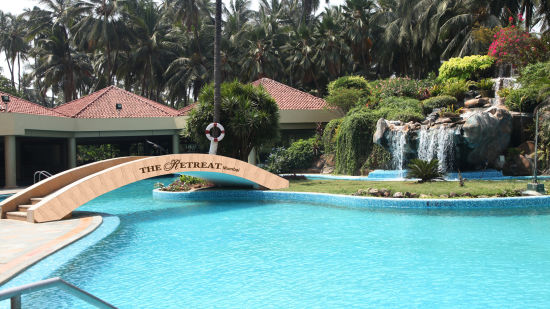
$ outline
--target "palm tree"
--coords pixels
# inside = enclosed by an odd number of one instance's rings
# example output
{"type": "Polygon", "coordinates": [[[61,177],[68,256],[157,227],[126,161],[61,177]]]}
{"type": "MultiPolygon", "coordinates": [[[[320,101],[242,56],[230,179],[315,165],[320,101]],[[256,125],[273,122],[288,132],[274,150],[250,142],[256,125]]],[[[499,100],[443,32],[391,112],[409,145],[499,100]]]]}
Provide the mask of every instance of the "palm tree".
{"type": "Polygon", "coordinates": [[[1,49],[4,51],[11,78],[12,87],[16,90],[15,81],[15,65],[16,59],[18,66],[18,91],[20,91],[21,77],[21,59],[25,60],[30,47],[26,39],[27,34],[26,23],[22,15],[18,16],[13,16],[15,15],[1,13],[0,18],[0,39],[1,49]]]}
{"type": "MultiPolygon", "coordinates": [[[[222,0],[216,0],[215,15],[215,26],[214,49],[214,99],[213,122],[218,123],[220,119],[221,99],[221,50],[220,48],[221,42],[222,17],[221,19],[222,9],[222,0]]],[[[212,140],[210,146],[209,154],[217,154],[217,140],[212,140]]]]}
{"type": "Polygon", "coordinates": [[[74,25],[75,41],[79,43],[79,47],[95,53],[97,70],[103,71],[103,78],[106,85],[111,85],[115,73],[114,64],[115,53],[119,48],[118,44],[124,42],[122,34],[127,32],[120,17],[124,8],[126,0],[80,0],[73,5],[73,12],[76,14],[82,14],[85,16],[74,25]]]}
{"type": "Polygon", "coordinates": [[[155,2],[148,0],[143,1],[137,1],[127,9],[127,27],[132,35],[132,47],[125,62],[124,61],[116,71],[123,76],[127,76],[130,71],[140,82],[139,88],[142,95],[161,102],[161,93],[165,86],[164,73],[165,69],[176,57],[176,52],[178,48],[178,43],[175,37],[169,36],[170,26],[163,17],[162,12],[155,2]]]}

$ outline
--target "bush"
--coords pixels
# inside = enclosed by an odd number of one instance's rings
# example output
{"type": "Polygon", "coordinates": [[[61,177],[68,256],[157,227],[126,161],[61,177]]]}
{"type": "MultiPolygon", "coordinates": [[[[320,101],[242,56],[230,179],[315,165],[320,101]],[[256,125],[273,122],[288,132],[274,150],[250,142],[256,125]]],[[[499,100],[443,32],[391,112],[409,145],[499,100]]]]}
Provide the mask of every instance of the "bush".
{"type": "Polygon", "coordinates": [[[469,90],[469,86],[473,83],[465,80],[453,78],[446,81],[441,84],[433,89],[433,94],[438,95],[447,95],[455,97],[457,100],[461,101],[465,98],[465,93],[469,90]]]}
{"type": "Polygon", "coordinates": [[[383,117],[380,111],[363,108],[349,113],[342,121],[338,129],[336,140],[335,173],[353,175],[357,174],[361,166],[370,154],[373,146],[372,138],[375,129],[376,123],[379,118],[383,117]]]}
{"type": "Polygon", "coordinates": [[[443,96],[438,96],[427,99],[421,102],[422,112],[425,116],[429,114],[436,108],[442,108],[457,104],[457,100],[455,97],[447,95],[441,95],[443,96]]]}
{"type": "Polygon", "coordinates": [[[432,159],[431,161],[427,161],[419,159],[412,159],[408,166],[407,173],[407,178],[418,178],[422,182],[431,181],[435,179],[440,178],[443,176],[438,167],[439,163],[437,159],[432,159]]]}
{"type": "Polygon", "coordinates": [[[329,122],[325,127],[324,131],[323,132],[323,138],[324,152],[327,153],[334,153],[335,149],[336,137],[338,130],[339,127],[342,122],[343,118],[337,118],[339,119],[334,119],[329,122]]]}
{"type": "Polygon", "coordinates": [[[363,90],[352,88],[341,88],[336,91],[331,92],[325,99],[330,106],[336,107],[341,109],[345,114],[352,108],[359,105],[366,103],[367,99],[363,90]]]}
{"type": "Polygon", "coordinates": [[[495,83],[492,79],[488,78],[480,80],[477,84],[477,86],[479,90],[484,90],[489,91],[493,90],[495,83]]]}
{"type": "Polygon", "coordinates": [[[430,97],[430,90],[433,85],[433,80],[417,80],[406,77],[398,77],[396,78],[392,78],[381,80],[376,80],[371,83],[372,91],[373,96],[379,100],[389,97],[395,96],[398,97],[409,97],[421,100],[430,97]]]}
{"type": "Polygon", "coordinates": [[[508,26],[502,28],[494,35],[494,39],[489,48],[488,55],[496,58],[496,63],[512,64],[513,67],[518,67],[544,60],[547,56],[547,52],[544,42],[524,29],[521,24],[524,18],[520,15],[517,19],[510,17],[508,26]]]}
{"type": "Polygon", "coordinates": [[[418,122],[424,119],[421,108],[420,101],[412,98],[402,97],[389,97],[382,100],[377,106],[380,114],[385,118],[393,120],[399,120],[405,122],[413,121],[418,122]]]}
{"type": "Polygon", "coordinates": [[[371,92],[369,84],[366,79],[361,76],[343,76],[329,83],[327,87],[328,88],[328,92],[332,94],[335,93],[337,89],[354,89],[359,90],[363,92],[365,96],[370,96],[371,92]]]}
{"type": "Polygon", "coordinates": [[[190,191],[188,190],[204,187],[210,185],[207,181],[201,179],[196,177],[184,175],[179,175],[181,176],[166,187],[161,183],[156,183],[154,187],[164,191],[176,192],[183,191],[190,191]]]}
{"type": "Polygon", "coordinates": [[[438,79],[441,81],[445,81],[454,78],[464,80],[477,80],[489,72],[496,60],[490,56],[473,55],[460,58],[451,58],[442,64],[439,69],[439,75],[438,79]]]}
{"type": "MultiPolygon", "coordinates": [[[[225,128],[225,139],[218,144],[218,154],[224,155],[246,161],[250,152],[254,147],[258,148],[262,145],[272,143],[279,135],[279,119],[278,106],[271,96],[260,86],[245,85],[235,81],[221,84],[221,90],[222,97],[220,122],[225,128]]],[[[204,149],[208,148],[209,143],[204,134],[206,126],[212,122],[214,89],[212,83],[201,90],[197,107],[190,112],[186,130],[186,134],[204,149]]]]}
{"type": "Polygon", "coordinates": [[[550,84],[550,62],[541,62],[537,63],[528,65],[520,71],[520,75],[518,78],[518,83],[524,86],[539,87],[545,86],[550,84]]]}
{"type": "Polygon", "coordinates": [[[274,173],[288,173],[300,171],[310,168],[312,166],[313,162],[320,154],[316,149],[318,149],[316,137],[313,137],[307,140],[301,139],[293,143],[286,149],[281,147],[274,150],[274,152],[268,157],[267,164],[267,170],[274,173]]]}
{"type": "Polygon", "coordinates": [[[325,99],[329,105],[342,109],[346,113],[355,106],[361,105],[367,102],[368,98],[371,94],[371,90],[367,81],[362,76],[343,76],[329,83],[327,87],[329,94],[325,99]]]}
{"type": "Polygon", "coordinates": [[[510,110],[515,111],[525,112],[529,113],[534,111],[535,107],[542,101],[539,101],[539,89],[532,87],[524,87],[526,88],[513,89],[509,89],[505,91],[500,91],[499,94],[501,96],[505,99],[505,104],[510,110]]]}

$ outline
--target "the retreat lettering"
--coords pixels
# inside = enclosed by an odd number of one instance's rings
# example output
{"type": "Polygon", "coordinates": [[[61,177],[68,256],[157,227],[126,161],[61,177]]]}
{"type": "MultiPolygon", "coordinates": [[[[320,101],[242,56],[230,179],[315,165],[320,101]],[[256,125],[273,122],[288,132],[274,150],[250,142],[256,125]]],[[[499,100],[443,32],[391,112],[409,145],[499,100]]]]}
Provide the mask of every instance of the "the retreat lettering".
{"type": "Polygon", "coordinates": [[[149,166],[141,168],[138,169],[141,170],[142,173],[146,173],[158,171],[162,170],[160,165],[152,165],[154,166],[149,166]]]}
{"type": "Polygon", "coordinates": [[[164,166],[156,165],[139,168],[142,173],[147,173],[159,171],[162,169],[165,171],[174,171],[184,169],[193,169],[197,168],[206,169],[214,169],[221,170],[219,169],[230,171],[239,172],[239,169],[232,167],[223,166],[222,163],[218,163],[202,161],[183,161],[175,159],[165,163],[164,166]]]}

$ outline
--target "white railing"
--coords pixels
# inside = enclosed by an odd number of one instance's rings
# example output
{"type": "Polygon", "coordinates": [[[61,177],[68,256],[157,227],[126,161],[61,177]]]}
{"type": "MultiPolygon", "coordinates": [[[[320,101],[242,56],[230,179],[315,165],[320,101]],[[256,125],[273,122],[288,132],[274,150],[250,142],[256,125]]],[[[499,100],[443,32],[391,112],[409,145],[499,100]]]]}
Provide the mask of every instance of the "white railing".
{"type": "Polygon", "coordinates": [[[36,183],[42,180],[42,177],[44,177],[44,179],[48,178],[52,176],[52,174],[44,170],[45,171],[36,171],[33,176],[33,180],[35,184],[36,183]]]}
{"type": "Polygon", "coordinates": [[[22,309],[21,296],[24,294],[32,293],[38,291],[51,288],[58,288],[98,308],[107,309],[117,309],[116,307],[89,293],[65,281],[58,277],[48,279],[0,291],[0,301],[10,299],[10,309],[22,309]]]}

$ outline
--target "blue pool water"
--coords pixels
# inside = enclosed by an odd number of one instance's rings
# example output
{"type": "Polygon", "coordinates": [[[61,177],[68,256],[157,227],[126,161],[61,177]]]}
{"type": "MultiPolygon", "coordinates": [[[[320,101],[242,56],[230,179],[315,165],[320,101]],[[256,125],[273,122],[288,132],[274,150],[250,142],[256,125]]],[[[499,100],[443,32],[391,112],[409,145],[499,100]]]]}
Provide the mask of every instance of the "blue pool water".
{"type": "MultiPolygon", "coordinates": [[[[550,302],[550,213],[544,209],[491,211],[487,210],[355,210],[319,205],[278,202],[178,202],[152,200],[151,189],[156,180],[142,181],[114,191],[88,203],[80,210],[99,211],[119,215],[121,220],[118,230],[58,269],[44,274],[44,278],[58,276],[122,308],[219,308],[403,307],[546,307],[550,302]]],[[[22,302],[32,308],[89,308],[84,304],[60,291],[50,290],[25,296],[22,302]]]]}

